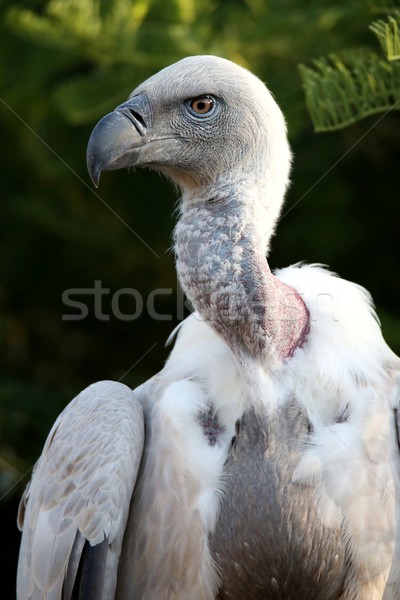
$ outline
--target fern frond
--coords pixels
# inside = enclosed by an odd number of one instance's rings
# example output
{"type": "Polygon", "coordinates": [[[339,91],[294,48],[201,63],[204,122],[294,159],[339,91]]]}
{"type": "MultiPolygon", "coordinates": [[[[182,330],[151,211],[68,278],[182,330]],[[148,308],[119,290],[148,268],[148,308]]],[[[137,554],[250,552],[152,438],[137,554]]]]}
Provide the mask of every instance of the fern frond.
{"type": "Polygon", "coordinates": [[[353,51],[339,55],[332,54],[314,61],[314,69],[300,65],[300,72],[305,90],[307,106],[316,131],[328,131],[340,129],[370,115],[395,109],[400,109],[400,64],[394,63],[390,64],[373,53],[357,52],[353,51]]]}
{"type": "Polygon", "coordinates": [[[393,61],[400,59],[400,11],[398,10],[388,16],[386,20],[381,19],[372,23],[369,28],[376,36],[388,60],[393,61]]]}

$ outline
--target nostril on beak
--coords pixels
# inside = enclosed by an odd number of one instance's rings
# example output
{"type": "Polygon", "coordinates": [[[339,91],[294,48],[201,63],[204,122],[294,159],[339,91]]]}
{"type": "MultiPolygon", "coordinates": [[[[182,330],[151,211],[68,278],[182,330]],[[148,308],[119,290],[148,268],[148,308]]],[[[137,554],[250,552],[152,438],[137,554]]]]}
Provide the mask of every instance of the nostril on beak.
{"type": "Polygon", "coordinates": [[[152,113],[150,104],[147,95],[142,93],[131,98],[116,108],[116,110],[122,113],[133,125],[141,137],[146,134],[152,122],[152,113]]]}
{"type": "Polygon", "coordinates": [[[137,121],[142,125],[144,129],[147,129],[147,126],[143,117],[140,113],[137,112],[132,109],[128,109],[128,112],[130,112],[134,119],[137,121]]]}

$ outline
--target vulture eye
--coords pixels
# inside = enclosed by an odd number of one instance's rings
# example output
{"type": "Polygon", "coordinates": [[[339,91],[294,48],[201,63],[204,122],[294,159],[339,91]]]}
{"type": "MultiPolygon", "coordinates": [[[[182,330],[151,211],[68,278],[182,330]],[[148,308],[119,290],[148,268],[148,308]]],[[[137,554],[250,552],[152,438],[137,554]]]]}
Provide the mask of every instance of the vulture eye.
{"type": "Polygon", "coordinates": [[[187,105],[189,110],[191,114],[197,117],[207,117],[211,115],[214,111],[216,107],[216,103],[215,99],[211,96],[207,95],[208,96],[201,96],[187,101],[187,105]]]}

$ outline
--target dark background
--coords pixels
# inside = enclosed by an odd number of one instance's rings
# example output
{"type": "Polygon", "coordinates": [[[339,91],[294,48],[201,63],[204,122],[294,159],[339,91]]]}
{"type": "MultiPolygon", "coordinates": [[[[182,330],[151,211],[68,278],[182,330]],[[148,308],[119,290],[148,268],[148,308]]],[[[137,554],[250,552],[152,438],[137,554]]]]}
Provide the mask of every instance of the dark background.
{"type": "MultiPolygon", "coordinates": [[[[398,354],[400,349],[398,229],[399,225],[398,178],[400,160],[400,114],[393,111],[383,117],[378,114],[339,132],[315,134],[307,111],[297,66],[319,55],[345,48],[367,47],[380,51],[367,26],[372,18],[368,3],[285,0],[237,0],[227,3],[221,0],[105,1],[83,0],[3,2],[0,7],[0,137],[1,201],[0,236],[0,523],[4,553],[2,560],[2,598],[13,598],[19,534],[15,525],[16,505],[55,416],[76,393],[96,379],[116,379],[134,387],[159,370],[169,353],[163,343],[182,315],[182,297],[176,297],[177,287],[171,243],[176,197],[168,183],[154,174],[140,171],[103,174],[99,191],[92,189],[85,167],[86,142],[97,119],[123,101],[138,83],[160,68],[190,54],[219,54],[247,66],[267,82],[287,117],[290,139],[295,157],[291,186],[270,257],[271,267],[281,267],[300,260],[325,263],[342,276],[366,286],[374,296],[386,340],[398,354]],[[145,301],[153,289],[166,288],[167,292],[155,298],[157,312],[171,316],[170,320],[154,321],[145,309],[137,320],[121,321],[111,314],[111,299],[120,288],[135,288],[145,301]],[[89,315],[82,321],[63,320],[63,314],[75,312],[63,304],[63,293],[69,288],[92,288],[97,279],[109,292],[103,297],[102,310],[109,320],[97,319],[92,296],[88,299],[89,315]]],[[[126,296],[120,306],[125,313],[136,312],[135,298],[126,296]]]]}

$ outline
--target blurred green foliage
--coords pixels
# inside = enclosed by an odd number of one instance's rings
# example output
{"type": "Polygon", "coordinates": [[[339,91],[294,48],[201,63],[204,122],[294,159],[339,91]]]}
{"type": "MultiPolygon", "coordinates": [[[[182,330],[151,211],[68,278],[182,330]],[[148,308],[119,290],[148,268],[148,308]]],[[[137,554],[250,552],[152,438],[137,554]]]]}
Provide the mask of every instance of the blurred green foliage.
{"type": "MultiPolygon", "coordinates": [[[[313,57],[350,46],[380,51],[378,43],[367,29],[372,16],[367,2],[312,0],[306,4],[295,0],[190,0],[3,0],[0,9],[0,165],[1,171],[0,274],[0,493],[7,531],[15,510],[15,500],[29,477],[20,477],[31,467],[58,412],[80,389],[97,379],[119,379],[134,387],[161,368],[168,352],[163,343],[183,313],[170,248],[175,194],[167,182],[149,172],[104,173],[99,191],[92,190],[85,168],[86,141],[97,119],[123,101],[138,83],[160,68],[188,54],[219,54],[250,68],[266,81],[286,114],[295,159],[291,187],[270,258],[272,267],[279,267],[301,260],[326,263],[343,277],[360,282],[374,294],[386,339],[395,351],[400,351],[398,223],[398,164],[400,157],[400,115],[393,112],[380,119],[375,116],[335,134],[315,136],[308,116],[297,64],[310,64],[313,57]],[[121,288],[135,288],[146,300],[155,288],[167,288],[155,301],[157,312],[172,315],[170,320],[154,321],[146,310],[134,321],[100,320],[94,317],[93,298],[89,297],[89,316],[81,321],[62,320],[68,309],[62,300],[65,289],[93,287],[95,279],[111,291],[104,297],[103,312],[109,314],[113,295],[121,288]]],[[[135,312],[132,299],[126,298],[125,312],[135,312]]]]}
{"type": "Polygon", "coordinates": [[[307,105],[316,131],[331,131],[348,126],[363,118],[378,113],[385,113],[400,109],[400,0],[390,0],[390,4],[381,1],[374,9],[386,13],[385,17],[373,21],[369,28],[377,37],[385,56],[365,48],[349,51],[336,52],[313,61],[313,69],[300,64],[300,71],[305,89],[307,105]]]}

